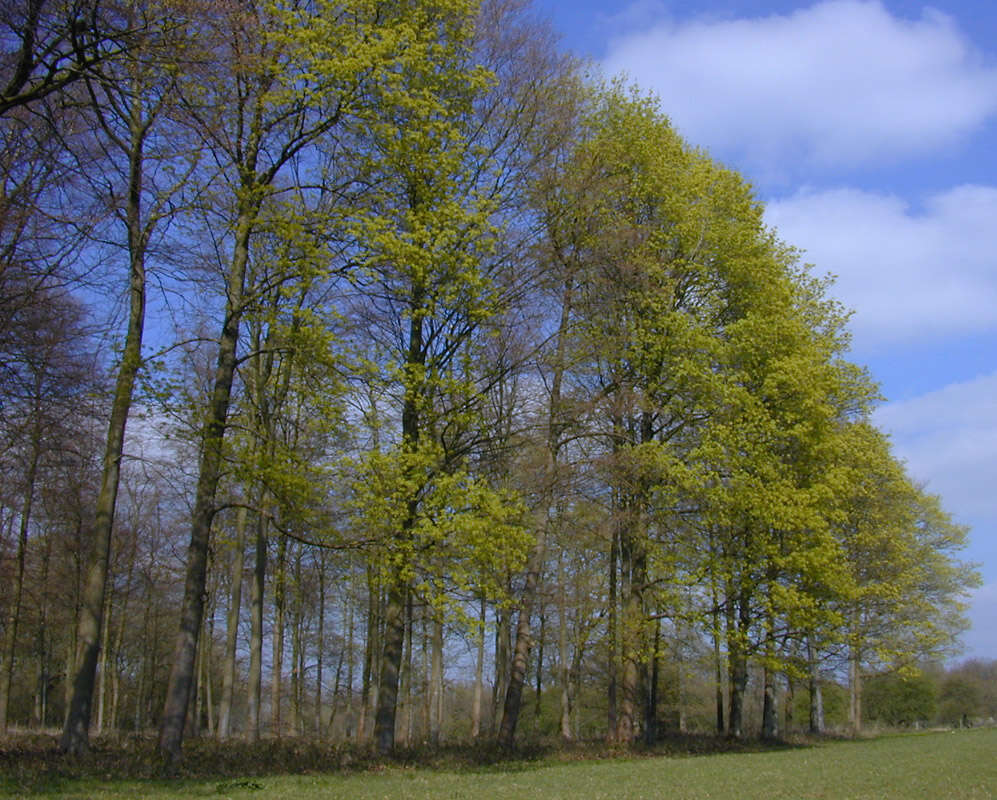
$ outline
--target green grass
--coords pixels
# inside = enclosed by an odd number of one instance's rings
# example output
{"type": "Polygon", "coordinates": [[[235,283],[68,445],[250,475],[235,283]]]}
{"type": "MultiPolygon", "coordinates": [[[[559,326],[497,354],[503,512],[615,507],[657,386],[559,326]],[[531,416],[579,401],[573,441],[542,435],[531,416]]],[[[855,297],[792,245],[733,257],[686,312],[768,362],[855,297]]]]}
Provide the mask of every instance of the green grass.
{"type": "MultiPolygon", "coordinates": [[[[60,773],[57,765],[41,772],[36,767],[0,777],[0,789],[16,796],[74,798],[295,798],[337,798],[360,800],[367,798],[508,800],[524,798],[566,798],[587,800],[736,798],[740,800],[793,798],[991,798],[997,796],[997,728],[965,731],[888,736],[870,740],[829,742],[821,745],[685,756],[644,754],[627,758],[565,760],[564,754],[544,753],[532,759],[484,764],[449,759],[431,768],[363,762],[328,774],[267,774],[263,769],[248,777],[195,777],[142,780],[60,773]]],[[[17,771],[17,764],[5,758],[3,769],[17,771]]]]}

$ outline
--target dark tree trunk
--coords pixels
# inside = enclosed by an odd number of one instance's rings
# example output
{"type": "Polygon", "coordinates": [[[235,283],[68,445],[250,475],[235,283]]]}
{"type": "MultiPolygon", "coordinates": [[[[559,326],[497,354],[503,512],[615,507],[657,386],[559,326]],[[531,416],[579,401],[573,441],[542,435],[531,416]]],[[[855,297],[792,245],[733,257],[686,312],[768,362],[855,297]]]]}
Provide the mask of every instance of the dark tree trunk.
{"type": "Polygon", "coordinates": [[[817,653],[812,637],[808,637],[807,643],[809,691],[809,727],[810,733],[817,735],[823,734],[825,726],[823,699],[817,659],[817,653]]]}
{"type": "Polygon", "coordinates": [[[136,99],[130,108],[129,184],[126,212],[129,256],[129,315],[122,359],[117,376],[107,434],[100,491],[97,500],[94,533],[94,549],[88,569],[78,621],[77,638],[78,653],[71,682],[72,690],[60,745],[64,753],[83,754],[89,749],[88,737],[103,619],[113,524],[120,477],[122,453],[135,382],[142,360],[141,352],[145,317],[146,295],[145,255],[153,225],[143,226],[141,215],[145,139],[151,122],[142,118],[140,100],[136,99]]]}
{"type": "Polygon", "coordinates": [[[172,764],[180,760],[183,734],[194,676],[197,647],[203,616],[211,524],[216,510],[215,497],[222,467],[222,443],[227,423],[234,375],[246,271],[249,257],[249,239],[253,224],[252,212],[242,212],[237,223],[234,256],[229,276],[225,316],[221,332],[210,407],[202,438],[199,471],[192,521],[179,629],[176,640],[160,731],[159,748],[165,759],[172,764]]]}

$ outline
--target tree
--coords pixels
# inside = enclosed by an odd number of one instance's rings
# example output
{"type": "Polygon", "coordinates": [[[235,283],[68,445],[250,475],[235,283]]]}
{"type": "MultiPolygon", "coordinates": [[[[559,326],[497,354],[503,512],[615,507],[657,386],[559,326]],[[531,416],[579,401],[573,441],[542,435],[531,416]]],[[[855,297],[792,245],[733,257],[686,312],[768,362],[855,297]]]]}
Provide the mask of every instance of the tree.
{"type": "Polygon", "coordinates": [[[102,626],[110,551],[126,428],[138,373],[143,362],[142,343],[145,325],[147,255],[157,229],[172,215],[179,190],[189,176],[197,156],[179,149],[185,143],[175,127],[164,134],[161,125],[175,99],[175,72],[182,67],[182,39],[172,27],[174,7],[166,5],[149,4],[127,24],[151,32],[134,44],[127,56],[105,65],[101,75],[84,77],[104,147],[118,157],[112,158],[105,173],[107,205],[114,208],[122,229],[128,268],[127,288],[128,308],[125,336],[112,398],[94,532],[95,549],[88,570],[77,635],[80,649],[69,708],[61,742],[62,751],[75,754],[86,751],[102,626]],[[120,183],[115,185],[107,176],[117,170],[120,183]],[[178,177],[164,180],[159,176],[176,170],[178,177]]]}
{"type": "Polygon", "coordinates": [[[63,91],[84,78],[98,75],[100,70],[128,51],[136,34],[147,32],[146,26],[137,25],[130,8],[96,0],[69,2],[62,0],[28,0],[24,3],[3,2],[0,12],[0,115],[36,103],[53,94],[63,91]]]}
{"type": "Polygon", "coordinates": [[[53,458],[64,448],[78,421],[77,410],[82,395],[93,386],[85,352],[87,340],[82,307],[70,298],[50,290],[37,292],[32,302],[17,315],[12,328],[14,341],[8,341],[4,353],[8,379],[2,399],[6,424],[3,445],[5,460],[17,464],[19,475],[11,482],[19,488],[20,504],[11,516],[17,531],[9,605],[4,621],[0,678],[0,730],[6,731],[18,636],[28,581],[26,566],[30,533],[35,523],[36,504],[46,472],[53,466],[53,458]]]}
{"type": "Polygon", "coordinates": [[[851,694],[850,718],[856,731],[862,727],[862,675],[895,671],[902,676],[916,675],[918,663],[951,653],[965,624],[961,598],[966,590],[978,584],[979,574],[955,556],[965,545],[966,529],[953,523],[936,499],[915,487],[890,452],[886,437],[862,420],[848,428],[847,466],[849,486],[839,495],[844,507],[836,529],[848,564],[853,589],[841,598],[838,609],[843,618],[847,645],[851,694]]]}

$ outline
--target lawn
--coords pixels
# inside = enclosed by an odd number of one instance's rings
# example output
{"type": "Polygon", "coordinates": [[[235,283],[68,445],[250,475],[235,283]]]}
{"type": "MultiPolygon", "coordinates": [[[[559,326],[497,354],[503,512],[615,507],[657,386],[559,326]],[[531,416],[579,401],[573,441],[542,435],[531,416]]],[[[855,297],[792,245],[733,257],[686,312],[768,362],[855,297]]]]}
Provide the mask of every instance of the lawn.
{"type": "Polygon", "coordinates": [[[138,781],[93,777],[62,777],[52,771],[39,781],[27,775],[0,777],[1,788],[14,796],[66,798],[268,798],[337,798],[360,800],[368,798],[508,800],[526,798],[612,799],[651,798],[685,799],[724,798],[777,800],[784,798],[990,798],[997,796],[997,729],[974,730],[889,736],[870,740],[830,742],[812,746],[688,756],[644,756],[628,758],[565,761],[552,754],[541,759],[488,765],[424,768],[375,765],[364,770],[334,774],[283,775],[138,781]]]}

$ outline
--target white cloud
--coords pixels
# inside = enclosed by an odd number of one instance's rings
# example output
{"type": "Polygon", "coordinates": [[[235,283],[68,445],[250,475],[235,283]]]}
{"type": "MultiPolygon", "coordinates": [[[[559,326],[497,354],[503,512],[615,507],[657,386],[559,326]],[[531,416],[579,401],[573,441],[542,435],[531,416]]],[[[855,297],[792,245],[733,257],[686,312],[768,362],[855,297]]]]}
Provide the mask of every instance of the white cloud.
{"type": "MultiPolygon", "coordinates": [[[[686,137],[726,158],[733,156],[755,168],[770,169],[792,158],[823,166],[854,165],[924,153],[949,145],[976,129],[997,110],[997,70],[987,66],[948,16],[926,9],[918,20],[893,17],[878,0],[829,0],[789,14],[750,19],[673,21],[658,15],[656,25],[644,25],[612,41],[603,66],[608,74],[624,73],[661,96],[663,108],[686,137]]],[[[635,3],[634,14],[642,20],[655,4],[635,3]]]]}
{"type": "MultiPolygon", "coordinates": [[[[929,490],[942,496],[947,507],[958,512],[958,517],[997,528],[997,492],[993,489],[997,483],[997,372],[967,382],[954,384],[909,400],[887,404],[876,411],[876,424],[892,435],[897,455],[907,462],[909,472],[915,479],[926,482],[929,490]]],[[[988,548],[992,555],[997,555],[993,541],[977,534],[981,556],[988,548]]]]}
{"type": "Polygon", "coordinates": [[[895,196],[845,189],[818,192],[803,190],[792,196],[768,204],[765,221],[776,228],[781,238],[805,251],[805,260],[815,265],[818,275],[829,272],[838,277],[833,293],[856,314],[852,320],[856,349],[867,352],[889,344],[908,343],[997,330],[997,193],[997,187],[965,185],[931,197],[918,212],[895,196]]]}

